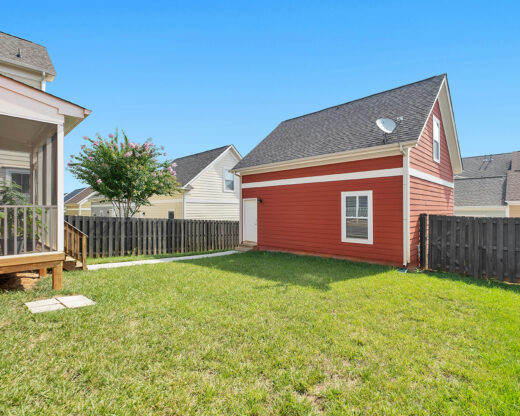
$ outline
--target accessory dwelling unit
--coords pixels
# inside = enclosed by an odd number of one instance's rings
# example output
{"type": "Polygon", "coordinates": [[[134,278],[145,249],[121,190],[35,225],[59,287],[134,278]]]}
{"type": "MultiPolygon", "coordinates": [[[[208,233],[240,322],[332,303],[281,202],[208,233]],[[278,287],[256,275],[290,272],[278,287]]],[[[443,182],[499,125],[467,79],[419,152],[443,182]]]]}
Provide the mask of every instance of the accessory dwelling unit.
{"type": "Polygon", "coordinates": [[[419,218],[420,213],[453,214],[453,176],[462,170],[460,152],[448,84],[444,74],[309,114],[284,121],[235,166],[234,170],[241,178],[241,242],[259,249],[339,257],[395,265],[414,266],[418,264],[419,218]],[[384,131],[384,125],[396,126],[390,133],[384,131]]]}

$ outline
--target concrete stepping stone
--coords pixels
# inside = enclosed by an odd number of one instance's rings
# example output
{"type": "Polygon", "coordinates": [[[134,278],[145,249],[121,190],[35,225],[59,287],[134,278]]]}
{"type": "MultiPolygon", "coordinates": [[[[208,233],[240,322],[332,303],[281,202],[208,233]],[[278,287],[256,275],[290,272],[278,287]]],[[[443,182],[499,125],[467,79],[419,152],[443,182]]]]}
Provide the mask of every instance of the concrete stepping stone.
{"type": "Polygon", "coordinates": [[[33,313],[38,313],[58,310],[65,309],[65,306],[56,299],[52,298],[53,299],[46,299],[37,301],[29,302],[24,303],[29,309],[33,313]]]}
{"type": "Polygon", "coordinates": [[[74,295],[72,296],[65,296],[48,299],[41,300],[30,302],[26,302],[25,304],[32,313],[38,313],[59,310],[67,308],[77,308],[87,306],[95,305],[95,302],[86,297],[82,295],[74,295]]]}
{"type": "Polygon", "coordinates": [[[59,297],[55,298],[66,307],[69,308],[75,308],[87,306],[95,305],[95,302],[94,302],[88,298],[82,295],[77,295],[75,296],[71,296],[59,297]]]}

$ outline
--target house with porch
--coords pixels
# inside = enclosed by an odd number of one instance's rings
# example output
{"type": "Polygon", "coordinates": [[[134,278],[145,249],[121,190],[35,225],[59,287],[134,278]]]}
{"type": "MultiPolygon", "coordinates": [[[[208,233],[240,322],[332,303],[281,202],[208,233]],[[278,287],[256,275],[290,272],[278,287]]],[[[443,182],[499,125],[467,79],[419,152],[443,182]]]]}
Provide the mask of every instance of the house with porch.
{"type": "Polygon", "coordinates": [[[65,136],[90,114],[90,110],[69,101],[46,92],[46,84],[54,80],[56,73],[46,48],[33,42],[0,32],[0,177],[2,189],[0,196],[0,274],[37,270],[44,275],[49,267],[53,270],[53,288],[60,290],[64,263],[69,246],[65,241],[78,241],[66,237],[67,231],[74,232],[64,224],[63,180],[64,166],[63,144],[65,136]]]}

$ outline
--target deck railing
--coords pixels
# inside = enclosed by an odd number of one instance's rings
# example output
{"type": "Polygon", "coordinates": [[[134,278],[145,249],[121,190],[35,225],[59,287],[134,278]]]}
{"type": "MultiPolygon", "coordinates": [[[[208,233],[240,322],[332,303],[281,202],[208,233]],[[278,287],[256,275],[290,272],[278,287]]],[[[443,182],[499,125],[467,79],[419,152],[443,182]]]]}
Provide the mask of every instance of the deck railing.
{"type": "Polygon", "coordinates": [[[57,251],[57,206],[53,205],[0,205],[0,256],[57,251]]]}
{"type": "Polygon", "coordinates": [[[86,259],[87,255],[87,235],[71,224],[65,221],[64,226],[64,250],[66,254],[81,262],[81,266],[85,271],[87,268],[87,263],[86,259]]]}

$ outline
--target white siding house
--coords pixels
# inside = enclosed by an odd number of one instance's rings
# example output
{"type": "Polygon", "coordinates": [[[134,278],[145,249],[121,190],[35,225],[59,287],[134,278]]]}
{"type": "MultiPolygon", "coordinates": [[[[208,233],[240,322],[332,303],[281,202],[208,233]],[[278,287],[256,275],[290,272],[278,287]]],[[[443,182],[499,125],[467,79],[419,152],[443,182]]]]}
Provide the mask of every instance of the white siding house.
{"type": "MultiPolygon", "coordinates": [[[[149,199],[151,205],[142,207],[138,213],[137,217],[156,218],[222,220],[239,221],[239,190],[238,177],[231,173],[231,169],[241,160],[241,156],[233,145],[228,145],[222,147],[176,159],[177,178],[182,187],[180,193],[172,196],[158,195],[149,199]]],[[[111,204],[103,200],[103,196],[94,196],[91,200],[91,216],[115,216],[114,208],[111,204]]]]}

